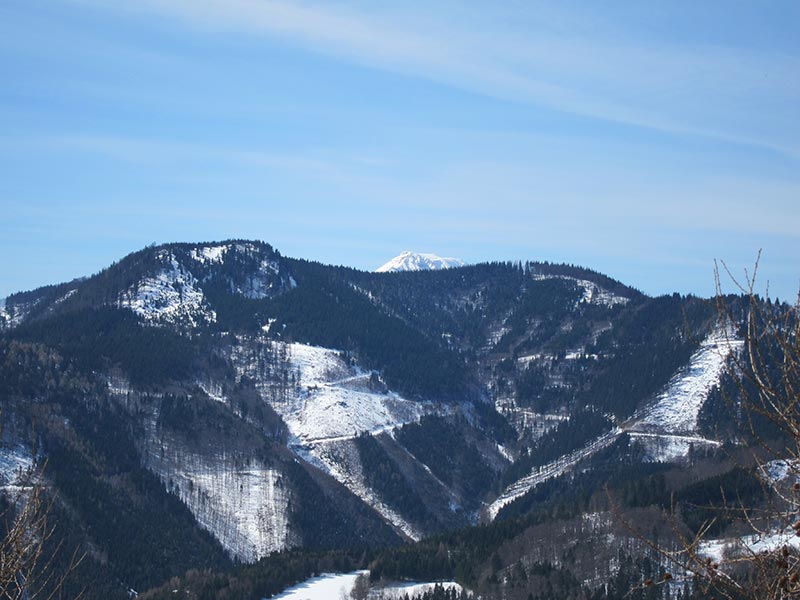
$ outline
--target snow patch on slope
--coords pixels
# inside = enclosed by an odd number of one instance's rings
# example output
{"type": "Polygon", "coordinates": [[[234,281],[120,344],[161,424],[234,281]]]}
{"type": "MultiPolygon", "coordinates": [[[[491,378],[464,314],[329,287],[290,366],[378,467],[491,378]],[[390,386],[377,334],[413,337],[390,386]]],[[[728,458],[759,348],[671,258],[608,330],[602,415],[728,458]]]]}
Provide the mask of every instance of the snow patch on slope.
{"type": "Polygon", "coordinates": [[[223,454],[201,455],[177,444],[173,446],[161,445],[158,452],[152,446],[146,458],[146,466],[160,477],[170,491],[176,494],[189,508],[201,526],[210,531],[233,557],[245,562],[254,562],[271,552],[284,549],[293,544],[288,521],[290,493],[284,486],[281,473],[253,459],[241,465],[236,456],[223,454]]]}
{"type": "Polygon", "coordinates": [[[29,450],[23,446],[18,445],[11,447],[0,447],[0,490],[5,489],[9,489],[19,484],[22,479],[33,469],[33,457],[29,450]]]}
{"type": "Polygon", "coordinates": [[[0,328],[9,328],[18,326],[23,322],[33,308],[39,303],[40,299],[25,303],[18,303],[8,304],[8,298],[0,299],[0,328]]]}
{"type": "Polygon", "coordinates": [[[215,246],[207,246],[195,248],[190,251],[190,255],[193,259],[202,264],[217,264],[222,263],[225,253],[229,250],[230,246],[228,245],[217,245],[215,246]]]}
{"type": "Polygon", "coordinates": [[[456,258],[441,257],[437,255],[428,253],[416,253],[404,250],[401,254],[387,262],[377,269],[376,272],[397,272],[406,271],[439,270],[464,266],[464,262],[456,258]]]}
{"type": "MultiPolygon", "coordinates": [[[[337,600],[341,598],[349,598],[357,578],[362,575],[369,576],[369,570],[347,573],[326,573],[309,579],[293,586],[281,593],[272,597],[271,600],[337,600]]],[[[448,591],[453,589],[460,593],[463,589],[458,583],[451,581],[442,582],[390,582],[380,587],[371,589],[368,598],[372,599],[383,598],[387,600],[398,600],[406,596],[410,597],[431,591],[438,585],[448,591]]]]}
{"type": "Polygon", "coordinates": [[[736,558],[749,557],[766,552],[771,552],[787,546],[795,550],[800,549],[800,541],[793,528],[789,527],[781,531],[774,531],[770,533],[757,533],[737,538],[728,538],[712,539],[701,541],[697,550],[698,555],[709,558],[722,566],[726,560],[736,561],[736,558]]]}
{"type": "Polygon", "coordinates": [[[339,351],[304,344],[295,343],[288,345],[288,359],[292,370],[299,375],[296,388],[296,394],[286,402],[274,404],[275,410],[281,415],[297,443],[305,445],[324,440],[350,439],[363,432],[378,433],[409,422],[418,421],[421,416],[435,410],[432,405],[407,400],[392,392],[381,393],[370,391],[370,380],[372,374],[346,362],[339,351]]]}
{"type": "Polygon", "coordinates": [[[583,303],[599,305],[610,307],[618,305],[623,305],[629,302],[630,298],[612,293],[606,289],[591,281],[570,276],[564,275],[554,275],[539,273],[533,273],[532,278],[536,280],[557,279],[561,279],[573,282],[584,291],[579,303],[583,303]]]}
{"type": "Polygon", "coordinates": [[[711,390],[719,381],[726,368],[727,360],[731,353],[743,348],[743,341],[734,339],[721,331],[715,331],[702,342],[699,349],[693,354],[688,365],[672,378],[663,392],[659,394],[651,406],[644,409],[644,414],[635,427],[635,430],[661,432],[672,434],[690,434],[696,432],[699,413],[711,390]]]}
{"type": "Polygon", "coordinates": [[[128,308],[151,324],[170,323],[183,323],[191,326],[216,321],[216,313],[210,309],[197,280],[184,266],[179,263],[173,253],[163,250],[158,253],[157,258],[164,263],[164,267],[154,276],[145,278],[121,294],[118,303],[119,307],[128,308]]]}
{"type": "Polygon", "coordinates": [[[343,597],[348,599],[359,575],[368,575],[370,571],[356,571],[349,573],[341,574],[327,573],[309,579],[292,587],[277,595],[272,596],[272,600],[337,600],[343,597]]]}
{"type": "Polygon", "coordinates": [[[284,284],[291,288],[297,285],[290,276],[286,282],[281,280],[279,262],[263,256],[261,248],[251,243],[234,243],[232,244],[221,244],[210,246],[200,246],[189,250],[189,257],[198,263],[207,267],[224,263],[232,255],[242,257],[247,257],[247,263],[255,268],[248,272],[246,276],[239,280],[229,279],[228,284],[232,293],[239,294],[251,299],[262,299],[272,297],[284,284]],[[257,265],[253,264],[254,259],[259,261],[257,265]]]}
{"type": "Polygon", "coordinates": [[[0,329],[10,325],[11,321],[11,316],[7,310],[7,298],[0,298],[0,329]]]}
{"type": "Polygon", "coordinates": [[[676,460],[687,455],[693,446],[718,447],[720,442],[697,436],[698,416],[710,392],[719,382],[727,366],[728,359],[732,353],[741,351],[743,343],[724,330],[718,329],[710,334],[691,357],[688,365],[677,373],[653,402],[633,417],[632,422],[627,428],[632,438],[643,446],[647,460],[658,462],[667,462],[676,460]]]}
{"type": "Polygon", "coordinates": [[[630,299],[626,297],[614,294],[591,281],[579,279],[574,280],[583,290],[583,296],[580,302],[591,304],[603,305],[610,307],[627,304],[630,299]]]}
{"type": "Polygon", "coordinates": [[[233,350],[231,357],[240,377],[248,376],[286,424],[290,435],[289,446],[300,457],[331,475],[377,512],[396,529],[412,539],[419,539],[422,535],[416,528],[383,502],[366,483],[358,451],[353,439],[362,433],[377,434],[420,419],[425,414],[440,414],[443,409],[430,403],[410,401],[387,389],[374,372],[363,370],[337,350],[297,343],[268,342],[250,346],[241,346],[233,350]],[[275,379],[285,382],[276,388],[275,379]]]}
{"type": "Polygon", "coordinates": [[[777,459],[763,464],[759,469],[764,477],[769,483],[774,484],[788,481],[791,483],[800,479],[800,463],[793,461],[777,459]]]}

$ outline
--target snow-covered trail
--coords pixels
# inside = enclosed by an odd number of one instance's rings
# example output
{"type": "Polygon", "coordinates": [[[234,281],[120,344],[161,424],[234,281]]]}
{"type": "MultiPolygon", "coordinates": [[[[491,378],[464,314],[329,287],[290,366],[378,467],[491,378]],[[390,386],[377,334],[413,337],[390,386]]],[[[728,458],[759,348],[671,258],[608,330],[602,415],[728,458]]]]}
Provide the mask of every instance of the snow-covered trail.
{"type": "Polygon", "coordinates": [[[623,432],[621,428],[616,428],[592,440],[581,448],[561,457],[555,461],[534,469],[531,473],[508,486],[504,491],[486,510],[490,520],[494,520],[501,509],[545,481],[562,475],[571,470],[579,463],[601,450],[611,445],[623,432]]]}

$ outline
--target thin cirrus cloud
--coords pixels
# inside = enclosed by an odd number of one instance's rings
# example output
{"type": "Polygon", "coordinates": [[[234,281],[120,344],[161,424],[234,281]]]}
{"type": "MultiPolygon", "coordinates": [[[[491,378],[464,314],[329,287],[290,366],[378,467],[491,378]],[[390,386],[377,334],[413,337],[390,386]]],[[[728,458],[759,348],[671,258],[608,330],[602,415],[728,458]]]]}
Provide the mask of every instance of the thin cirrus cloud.
{"type": "Polygon", "coordinates": [[[563,23],[571,18],[580,23],[586,17],[552,7],[538,11],[539,16],[525,27],[514,27],[507,14],[488,17],[478,25],[469,19],[448,20],[452,14],[428,11],[422,17],[396,12],[357,11],[342,4],[316,4],[266,0],[144,0],[132,8],[117,9],[165,17],[208,32],[265,36],[367,66],[420,77],[483,95],[532,104],[564,112],[680,136],[694,136],[781,153],[795,159],[800,158],[799,128],[792,116],[800,100],[800,60],[790,54],[710,44],[690,45],[648,39],[643,35],[620,34],[609,21],[596,17],[579,32],[563,31],[563,23]],[[753,118],[753,107],[766,102],[770,109],[753,118]]]}

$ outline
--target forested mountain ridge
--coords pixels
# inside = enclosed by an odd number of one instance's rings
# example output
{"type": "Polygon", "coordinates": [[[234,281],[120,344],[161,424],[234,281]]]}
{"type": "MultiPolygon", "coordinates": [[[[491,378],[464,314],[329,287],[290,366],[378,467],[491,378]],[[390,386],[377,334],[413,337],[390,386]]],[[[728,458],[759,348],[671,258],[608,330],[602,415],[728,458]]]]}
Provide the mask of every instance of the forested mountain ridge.
{"type": "MultiPolygon", "coordinates": [[[[46,480],[59,494],[58,519],[69,542],[91,549],[82,576],[102,583],[103,597],[153,586],[190,568],[228,569],[232,561],[253,562],[281,549],[385,548],[483,522],[510,520],[520,535],[553,530],[552,519],[574,519],[598,504],[597,491],[610,480],[640,508],[662,501],[648,490],[685,485],[672,479],[662,488],[653,477],[689,461],[707,461],[709,474],[723,443],[707,422],[722,419],[712,399],[729,355],[738,351],[738,322],[719,324],[713,301],[676,295],[652,298],[604,275],[580,267],[531,262],[479,264],[436,271],[372,273],[289,258],[263,242],[232,240],[223,242],[153,246],[130,255],[92,277],[12,295],[0,304],[1,485],[11,485],[22,467],[47,460],[46,480]],[[632,492],[618,478],[625,468],[646,483],[632,492]],[[160,540],[156,523],[163,518],[171,539],[160,540]],[[577,491],[571,503],[558,496],[573,485],[577,491]],[[160,555],[136,550],[165,546],[160,555]]],[[[513,552],[497,545],[499,555],[453,559],[441,571],[489,587],[513,552]],[[494,563],[494,575],[462,572],[483,562],[494,563]]],[[[568,567],[554,547],[535,559],[553,569],[537,577],[547,582],[568,567]]],[[[395,572],[403,562],[401,553],[376,558],[378,571],[395,572]]],[[[588,557],[571,563],[578,574],[591,567],[588,557]]],[[[595,530],[611,528],[603,516],[595,530]]],[[[516,533],[498,537],[511,545],[516,533]]],[[[642,549],[629,547],[630,561],[642,549]]]]}

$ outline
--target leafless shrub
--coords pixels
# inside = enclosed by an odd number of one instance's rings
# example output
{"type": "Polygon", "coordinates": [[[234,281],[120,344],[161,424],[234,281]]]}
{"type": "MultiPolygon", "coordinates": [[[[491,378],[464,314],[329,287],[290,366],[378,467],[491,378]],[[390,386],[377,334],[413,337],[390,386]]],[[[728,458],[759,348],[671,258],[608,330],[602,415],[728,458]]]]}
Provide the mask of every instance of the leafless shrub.
{"type": "Polygon", "coordinates": [[[647,580],[637,589],[670,584],[676,576],[692,578],[707,597],[735,600],[771,600],[800,599],[800,296],[792,305],[776,303],[760,298],[755,290],[758,260],[752,274],[746,272],[744,282],[739,281],[723,263],[715,271],[718,318],[727,334],[732,336],[736,323],[744,323],[744,350],[730,355],[728,373],[735,382],[735,394],[725,394],[725,400],[740,429],[741,437],[749,440],[752,451],[751,468],[762,482],[768,501],[756,504],[729,497],[722,491],[722,504],[712,509],[715,514],[694,533],[688,535],[673,505],[673,538],[679,543],[668,549],[663,543],[651,540],[620,517],[624,524],[651,548],[669,568],[662,581],[647,580]],[[719,519],[734,517],[741,532],[729,540],[711,540],[709,533],[719,519]],[[744,303],[723,293],[721,270],[743,296],[744,303]],[[775,478],[775,470],[782,470],[786,477],[775,478]],[[770,423],[769,434],[765,435],[765,423],[770,423]]]}
{"type": "Polygon", "coordinates": [[[56,543],[54,548],[47,548],[56,528],[50,521],[54,498],[47,498],[37,473],[29,473],[23,476],[12,489],[10,505],[0,515],[0,519],[5,534],[0,543],[0,600],[51,600],[63,597],[64,583],[80,563],[83,557],[77,552],[73,553],[66,569],[55,569],[55,560],[62,548],[63,541],[56,543]]]}

